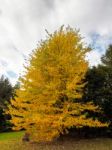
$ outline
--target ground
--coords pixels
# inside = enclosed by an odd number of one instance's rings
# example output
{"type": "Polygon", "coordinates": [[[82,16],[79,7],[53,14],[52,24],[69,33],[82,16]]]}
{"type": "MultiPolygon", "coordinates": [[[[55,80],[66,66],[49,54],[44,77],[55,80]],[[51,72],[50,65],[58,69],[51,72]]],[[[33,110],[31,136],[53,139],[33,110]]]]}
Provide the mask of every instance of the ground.
{"type": "Polygon", "coordinates": [[[26,143],[21,141],[22,135],[23,137],[24,132],[13,132],[9,133],[1,133],[0,136],[0,150],[112,150],[112,139],[107,138],[93,139],[79,139],[69,138],[65,138],[49,144],[42,144],[26,143]]]}

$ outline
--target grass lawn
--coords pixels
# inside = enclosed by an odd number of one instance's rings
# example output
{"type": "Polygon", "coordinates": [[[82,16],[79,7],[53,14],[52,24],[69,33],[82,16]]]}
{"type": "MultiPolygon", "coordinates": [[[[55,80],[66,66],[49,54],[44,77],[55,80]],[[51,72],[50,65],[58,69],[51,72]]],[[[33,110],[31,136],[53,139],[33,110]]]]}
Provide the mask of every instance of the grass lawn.
{"type": "Polygon", "coordinates": [[[21,139],[21,138],[24,134],[23,130],[22,132],[12,132],[0,133],[0,141],[4,141],[13,140],[21,139]]]}
{"type": "Polygon", "coordinates": [[[107,138],[95,139],[80,139],[82,140],[76,139],[78,140],[71,138],[66,138],[62,140],[59,140],[55,142],[48,144],[34,144],[22,142],[21,139],[24,133],[25,132],[12,132],[10,133],[1,133],[0,136],[0,150],[112,150],[112,139],[107,138]]]}

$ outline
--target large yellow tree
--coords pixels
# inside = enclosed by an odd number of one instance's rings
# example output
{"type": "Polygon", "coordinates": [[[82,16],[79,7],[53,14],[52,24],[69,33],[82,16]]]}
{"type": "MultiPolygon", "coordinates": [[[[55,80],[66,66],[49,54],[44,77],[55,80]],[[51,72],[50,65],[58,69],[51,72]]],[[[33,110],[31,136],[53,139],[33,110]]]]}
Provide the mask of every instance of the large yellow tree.
{"type": "Polygon", "coordinates": [[[85,84],[83,81],[86,72],[88,68],[88,63],[85,59],[85,56],[90,49],[84,45],[78,31],[74,30],[69,27],[65,29],[62,27],[52,34],[48,34],[46,40],[40,42],[37,48],[31,53],[29,60],[29,64],[26,68],[25,75],[21,79],[21,88],[17,92],[18,97],[14,100],[12,100],[9,109],[8,113],[10,113],[12,117],[11,121],[14,125],[14,129],[19,130],[23,128],[30,134],[31,139],[38,141],[49,141],[53,140],[53,138],[57,137],[61,134],[67,133],[67,129],[72,127],[95,126],[103,126],[107,125],[102,123],[97,120],[87,117],[87,111],[97,111],[97,107],[96,107],[91,103],[87,103],[85,104],[79,100],[82,96],[83,92],[82,89],[85,84]]]}

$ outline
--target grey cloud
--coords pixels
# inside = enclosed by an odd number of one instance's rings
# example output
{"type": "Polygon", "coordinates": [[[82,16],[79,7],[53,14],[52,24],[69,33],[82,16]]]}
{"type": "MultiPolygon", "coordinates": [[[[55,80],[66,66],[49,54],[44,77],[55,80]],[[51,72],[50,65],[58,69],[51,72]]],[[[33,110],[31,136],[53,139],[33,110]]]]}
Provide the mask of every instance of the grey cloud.
{"type": "Polygon", "coordinates": [[[0,8],[0,15],[2,15],[2,10],[0,8]]]}
{"type": "Polygon", "coordinates": [[[12,43],[9,44],[11,45],[7,47],[11,47],[9,48],[16,52],[24,58],[26,58],[26,55],[21,51],[12,43]]]}
{"type": "Polygon", "coordinates": [[[7,67],[8,65],[7,61],[1,59],[0,62],[2,66],[7,67]]]}
{"type": "Polygon", "coordinates": [[[55,0],[43,0],[43,1],[46,5],[47,7],[51,9],[52,7],[52,10],[55,6],[55,0]]]}
{"type": "MultiPolygon", "coordinates": [[[[0,9],[2,13],[0,16],[0,54],[1,52],[0,58],[3,57],[9,61],[11,65],[10,69],[14,69],[20,73],[24,59],[31,51],[32,49],[36,48],[37,43],[41,38],[45,38],[45,28],[50,32],[52,32],[60,26],[64,24],[68,26],[68,24],[74,28],[80,28],[82,35],[86,37],[85,40],[90,42],[91,44],[92,40],[91,33],[97,33],[100,37],[97,43],[100,45],[105,45],[105,40],[107,45],[112,42],[110,34],[112,35],[112,21],[111,17],[112,11],[111,6],[112,8],[112,0],[83,0],[85,1],[79,0],[42,0],[10,0],[12,1],[6,0],[0,0],[0,9]]],[[[98,59],[100,58],[101,52],[97,50],[97,52],[91,54],[96,56],[98,53],[98,59]]]]}

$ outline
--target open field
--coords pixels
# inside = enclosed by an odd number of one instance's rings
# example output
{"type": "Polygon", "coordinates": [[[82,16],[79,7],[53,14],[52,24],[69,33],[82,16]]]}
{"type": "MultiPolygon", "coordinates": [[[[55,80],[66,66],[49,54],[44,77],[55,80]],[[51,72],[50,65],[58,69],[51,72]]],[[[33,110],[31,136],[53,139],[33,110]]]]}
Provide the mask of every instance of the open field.
{"type": "Polygon", "coordinates": [[[48,144],[38,144],[24,143],[21,141],[21,137],[22,137],[24,133],[22,132],[14,132],[12,133],[4,133],[0,134],[0,150],[112,150],[112,139],[107,138],[97,139],[80,139],[82,140],[76,139],[78,140],[71,138],[66,138],[62,140],[48,144]]]}

